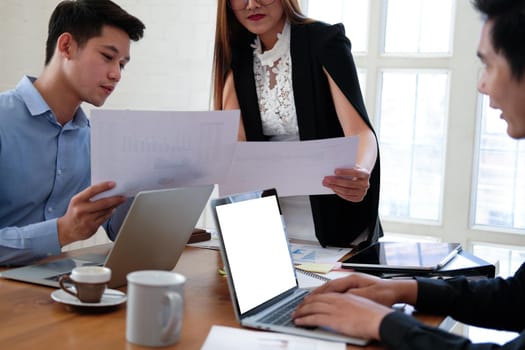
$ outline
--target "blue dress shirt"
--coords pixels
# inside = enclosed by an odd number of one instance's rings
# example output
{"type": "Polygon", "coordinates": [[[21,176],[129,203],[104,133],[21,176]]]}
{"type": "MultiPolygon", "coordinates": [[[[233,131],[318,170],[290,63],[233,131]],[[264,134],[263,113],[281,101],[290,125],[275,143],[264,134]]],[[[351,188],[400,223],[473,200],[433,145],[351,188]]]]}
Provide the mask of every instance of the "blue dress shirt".
{"type": "MultiPolygon", "coordinates": [[[[34,78],[23,77],[15,89],[0,93],[0,265],[13,264],[22,264],[61,252],[57,231],[57,219],[66,213],[70,199],[76,194],[90,185],[90,132],[89,121],[80,107],[72,120],[63,126],[59,124],[50,108],[33,84],[34,78]]],[[[110,238],[114,238],[114,231],[106,226],[110,238]]]]}

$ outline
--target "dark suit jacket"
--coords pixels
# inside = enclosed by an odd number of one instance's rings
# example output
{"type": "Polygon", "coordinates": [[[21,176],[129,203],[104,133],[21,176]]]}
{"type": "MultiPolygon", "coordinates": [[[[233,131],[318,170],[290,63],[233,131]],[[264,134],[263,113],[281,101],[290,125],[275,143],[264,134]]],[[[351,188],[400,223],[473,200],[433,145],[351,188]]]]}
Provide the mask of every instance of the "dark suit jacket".
{"type": "MultiPolygon", "coordinates": [[[[323,71],[324,67],[366,123],[372,128],[364,104],[359,86],[357,73],[351,52],[351,42],[346,38],[342,24],[331,26],[320,22],[291,26],[291,43],[292,75],[295,103],[298,121],[300,140],[307,140],[342,137],[344,134],[338,119],[326,76],[323,71]]],[[[310,196],[316,235],[321,245],[346,246],[363,231],[368,228],[371,233],[367,242],[376,241],[382,232],[378,217],[378,209],[380,176],[379,155],[371,175],[370,187],[364,200],[359,203],[348,202],[335,195],[320,195],[310,196]]],[[[255,37],[248,35],[232,44],[232,68],[236,92],[238,97],[246,135],[248,141],[261,141],[269,139],[263,134],[253,69],[253,49],[250,45],[255,37]]]]}
{"type": "Polygon", "coordinates": [[[389,349],[423,349],[427,350],[440,349],[454,350],[511,349],[525,349],[525,264],[523,264],[513,277],[505,279],[500,278],[469,281],[465,277],[460,277],[448,280],[418,279],[418,298],[415,306],[418,311],[431,314],[448,315],[461,322],[480,327],[518,332],[522,332],[515,339],[501,346],[484,343],[474,344],[465,338],[421,323],[414,318],[401,312],[395,312],[386,316],[380,327],[380,335],[383,342],[389,349]]]}

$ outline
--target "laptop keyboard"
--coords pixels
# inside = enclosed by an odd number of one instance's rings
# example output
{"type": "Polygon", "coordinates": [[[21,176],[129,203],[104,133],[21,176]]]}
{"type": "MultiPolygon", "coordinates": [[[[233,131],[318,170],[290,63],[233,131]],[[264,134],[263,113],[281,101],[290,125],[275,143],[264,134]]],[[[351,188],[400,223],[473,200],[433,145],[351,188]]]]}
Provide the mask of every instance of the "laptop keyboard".
{"type": "Polygon", "coordinates": [[[263,317],[260,321],[267,324],[295,327],[291,314],[301,302],[307,294],[301,294],[294,299],[289,301],[288,303],[284,305],[279,309],[274,311],[270,314],[263,317]]]}
{"type": "MultiPolygon", "coordinates": [[[[71,269],[66,272],[58,273],[58,274],[44,278],[46,280],[54,281],[59,282],[59,281],[62,276],[68,275],[71,273],[71,269]]],[[[76,264],[76,266],[103,266],[103,263],[91,262],[81,262],[77,261],[76,264]]]]}

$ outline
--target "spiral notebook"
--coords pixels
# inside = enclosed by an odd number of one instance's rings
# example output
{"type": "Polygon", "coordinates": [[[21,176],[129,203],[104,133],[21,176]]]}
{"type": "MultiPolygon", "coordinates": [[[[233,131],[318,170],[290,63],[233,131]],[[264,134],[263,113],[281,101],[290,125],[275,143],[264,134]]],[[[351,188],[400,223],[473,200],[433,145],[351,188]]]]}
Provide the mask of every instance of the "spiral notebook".
{"type": "Polygon", "coordinates": [[[331,279],[322,275],[313,272],[305,271],[300,269],[296,269],[296,273],[298,284],[300,288],[309,289],[313,289],[318,287],[331,280],[331,279]]]}

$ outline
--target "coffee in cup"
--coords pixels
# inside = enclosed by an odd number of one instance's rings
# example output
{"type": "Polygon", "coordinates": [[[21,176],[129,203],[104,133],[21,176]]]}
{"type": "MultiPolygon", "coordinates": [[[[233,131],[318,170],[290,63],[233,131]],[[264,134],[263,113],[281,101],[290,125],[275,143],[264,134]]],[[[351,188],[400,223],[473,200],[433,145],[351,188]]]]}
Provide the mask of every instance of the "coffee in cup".
{"type": "Polygon", "coordinates": [[[87,303],[99,303],[107,285],[111,278],[111,271],[108,267],[94,266],[81,266],[79,267],[75,267],[69,275],[65,275],[60,278],[59,282],[61,289],[77,298],[82,302],[87,303]],[[66,283],[72,284],[75,288],[73,289],[69,288],[66,283]]]}

